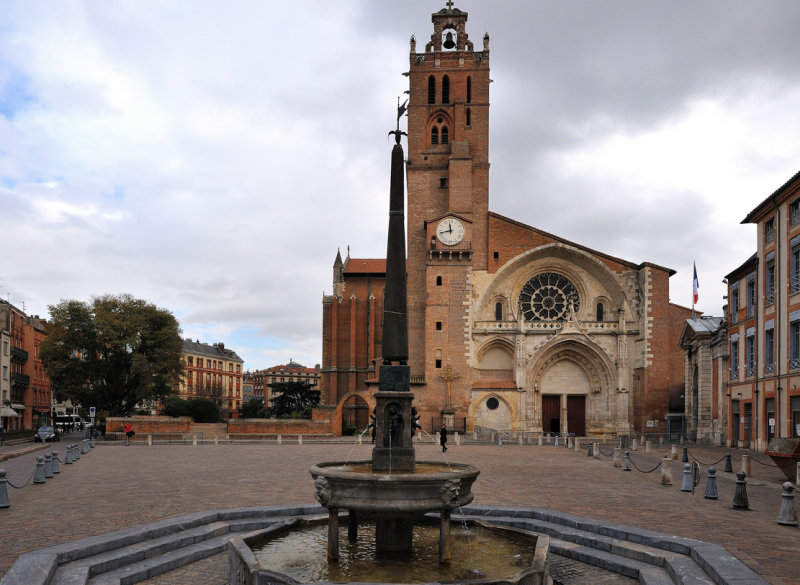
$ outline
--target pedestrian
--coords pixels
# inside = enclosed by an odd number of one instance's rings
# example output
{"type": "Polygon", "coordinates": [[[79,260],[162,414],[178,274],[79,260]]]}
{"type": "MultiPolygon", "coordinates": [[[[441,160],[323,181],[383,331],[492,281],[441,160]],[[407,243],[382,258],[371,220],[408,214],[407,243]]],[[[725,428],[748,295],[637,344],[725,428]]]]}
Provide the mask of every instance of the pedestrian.
{"type": "Polygon", "coordinates": [[[2,425],[0,425],[0,446],[4,445],[3,444],[3,434],[4,430],[2,425]]]}
{"type": "Polygon", "coordinates": [[[447,451],[447,445],[446,447],[447,439],[447,430],[445,426],[443,424],[439,433],[440,435],[440,443],[442,447],[442,451],[443,453],[447,451]]]}
{"type": "Polygon", "coordinates": [[[126,439],[130,439],[131,438],[135,435],[135,431],[133,430],[132,425],[129,421],[124,424],[124,430],[126,438],[126,439]]]}

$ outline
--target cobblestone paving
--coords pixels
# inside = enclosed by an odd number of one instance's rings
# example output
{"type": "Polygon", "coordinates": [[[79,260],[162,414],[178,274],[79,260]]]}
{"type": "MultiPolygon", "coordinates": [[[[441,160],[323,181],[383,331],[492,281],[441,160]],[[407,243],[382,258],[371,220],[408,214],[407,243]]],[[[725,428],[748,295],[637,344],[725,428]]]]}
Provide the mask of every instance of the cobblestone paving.
{"type": "MultiPolygon", "coordinates": [[[[43,484],[30,485],[21,490],[8,489],[11,508],[0,510],[0,576],[24,552],[203,509],[249,506],[314,503],[313,484],[307,470],[311,464],[323,461],[370,458],[371,445],[306,444],[254,445],[152,446],[97,443],[97,447],[73,465],[61,465],[61,474],[43,484]]],[[[476,504],[545,507],[717,543],[725,547],[773,584],[800,585],[800,528],[777,525],[782,481],[786,479],[763,454],[755,457],[764,464],[754,463],[747,487],[750,511],[731,510],[736,476],[718,471],[719,500],[704,500],[705,474],[696,494],[680,492],[682,463],[673,463],[673,486],[660,486],[660,473],[625,472],[612,466],[611,457],[590,458],[584,453],[550,446],[484,445],[453,445],[446,455],[450,460],[475,464],[482,470],[473,488],[476,504]]],[[[207,578],[197,562],[185,571],[193,585],[216,585],[224,582],[224,564],[219,576],[213,569],[207,578]]],[[[11,476],[32,469],[36,452],[0,462],[11,476]]],[[[729,451],[740,457],[741,451],[699,446],[689,451],[702,462],[713,462],[729,451]]],[[[658,463],[659,454],[636,453],[632,455],[637,466],[646,471],[658,463]]],[[[432,444],[418,445],[417,460],[441,460],[443,456],[432,444]]],[[[160,578],[179,578],[180,571],[174,571],[160,578]]],[[[63,455],[64,441],[54,447],[63,455]]],[[[169,579],[158,583],[184,583],[169,579]]]]}

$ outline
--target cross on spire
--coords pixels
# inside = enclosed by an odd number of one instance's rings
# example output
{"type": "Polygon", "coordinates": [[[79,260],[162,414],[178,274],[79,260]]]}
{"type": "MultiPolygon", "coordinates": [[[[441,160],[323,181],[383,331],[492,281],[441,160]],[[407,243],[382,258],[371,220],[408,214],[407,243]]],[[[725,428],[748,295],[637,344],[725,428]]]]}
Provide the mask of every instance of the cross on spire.
{"type": "Polygon", "coordinates": [[[446,5],[448,9],[448,10],[452,10],[453,4],[454,4],[453,0],[447,0],[446,5]]]}

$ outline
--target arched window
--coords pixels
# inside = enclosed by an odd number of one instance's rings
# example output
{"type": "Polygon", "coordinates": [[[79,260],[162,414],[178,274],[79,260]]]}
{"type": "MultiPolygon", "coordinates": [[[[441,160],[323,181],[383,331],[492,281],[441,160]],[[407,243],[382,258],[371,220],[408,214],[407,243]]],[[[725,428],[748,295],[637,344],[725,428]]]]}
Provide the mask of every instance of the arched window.
{"type": "Polygon", "coordinates": [[[471,77],[467,77],[466,96],[466,103],[471,103],[472,99],[472,86],[471,77]]]}
{"type": "Polygon", "coordinates": [[[428,80],[428,104],[435,104],[436,92],[436,85],[435,76],[431,75],[428,80]]]}
{"type": "Polygon", "coordinates": [[[498,321],[502,321],[503,319],[503,306],[502,302],[498,301],[495,305],[495,320],[498,321]]]}
{"type": "Polygon", "coordinates": [[[597,303],[596,310],[596,321],[601,322],[604,320],[604,305],[601,303],[597,303]]]}
{"type": "Polygon", "coordinates": [[[437,127],[433,127],[431,130],[431,144],[434,145],[438,145],[439,143],[439,131],[437,127]]]}
{"type": "Polygon", "coordinates": [[[449,143],[449,133],[448,128],[447,126],[443,126],[441,130],[441,144],[445,145],[449,143]]]}
{"type": "Polygon", "coordinates": [[[442,276],[437,276],[436,279],[436,285],[438,286],[442,286],[442,276]]]}
{"type": "Polygon", "coordinates": [[[466,110],[466,126],[471,126],[471,110],[472,109],[468,108],[466,110]]]}
{"type": "Polygon", "coordinates": [[[446,104],[449,103],[450,86],[449,77],[445,75],[442,81],[442,103],[446,104]]]}

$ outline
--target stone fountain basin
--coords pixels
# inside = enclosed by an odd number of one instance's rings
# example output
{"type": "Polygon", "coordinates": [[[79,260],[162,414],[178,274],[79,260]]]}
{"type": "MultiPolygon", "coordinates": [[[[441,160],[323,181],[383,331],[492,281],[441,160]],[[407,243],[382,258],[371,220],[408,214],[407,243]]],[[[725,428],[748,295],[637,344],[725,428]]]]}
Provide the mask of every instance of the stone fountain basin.
{"type": "MultiPolygon", "coordinates": [[[[282,537],[289,533],[305,531],[315,526],[327,523],[327,519],[323,517],[288,520],[271,527],[233,538],[228,543],[229,585],[299,585],[300,582],[281,572],[282,568],[277,566],[263,567],[251,548],[273,539],[282,537]]],[[[447,581],[448,585],[553,585],[549,575],[549,536],[518,528],[496,525],[478,520],[465,520],[463,524],[482,526],[486,529],[497,533],[498,537],[512,538],[533,543],[534,554],[529,565],[520,567],[512,576],[483,575],[474,579],[462,578],[447,581]]],[[[432,584],[440,582],[432,575],[424,582],[432,584]]],[[[426,517],[420,521],[436,523],[435,518],[426,517]]]]}
{"type": "Polygon", "coordinates": [[[479,468],[466,464],[427,462],[417,462],[414,472],[389,473],[371,471],[371,461],[353,462],[325,462],[312,466],[309,471],[315,480],[316,498],[325,507],[355,511],[366,517],[379,513],[383,517],[404,517],[420,515],[432,510],[452,510],[470,503],[474,497],[471,491],[472,485],[480,473],[479,468]]]}

